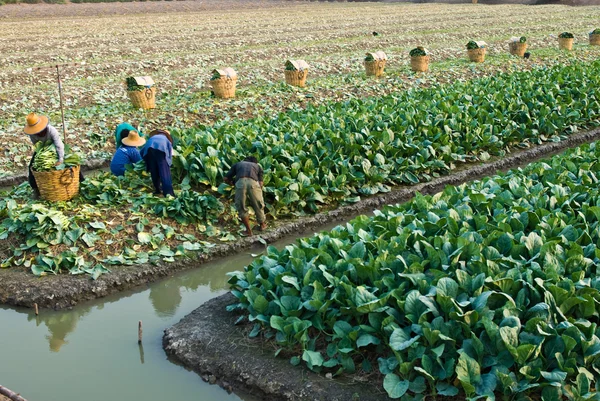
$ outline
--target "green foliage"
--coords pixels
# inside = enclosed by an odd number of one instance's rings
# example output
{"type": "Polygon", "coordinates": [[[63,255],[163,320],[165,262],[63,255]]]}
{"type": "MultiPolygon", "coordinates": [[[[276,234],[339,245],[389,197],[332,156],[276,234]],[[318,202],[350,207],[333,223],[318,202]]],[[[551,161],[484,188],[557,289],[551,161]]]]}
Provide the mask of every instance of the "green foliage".
{"type": "Polygon", "coordinates": [[[426,56],[427,55],[425,51],[422,47],[418,47],[413,49],[409,52],[409,55],[412,57],[422,56],[426,56]]]}
{"type": "Polygon", "coordinates": [[[81,165],[81,158],[77,153],[72,153],[69,145],[65,145],[64,151],[65,151],[64,159],[63,163],[57,165],[58,161],[58,157],[55,145],[52,141],[40,142],[42,141],[36,143],[35,148],[36,155],[32,167],[34,171],[44,171],[61,170],[67,167],[72,167],[81,165]]]}
{"type": "Polygon", "coordinates": [[[228,310],[243,309],[267,337],[301,357],[313,371],[352,372],[377,356],[384,387],[390,397],[410,400],[424,393],[429,382],[429,392],[442,396],[457,396],[459,386],[467,397],[495,397],[526,399],[532,393],[542,394],[542,400],[598,400],[594,384],[600,372],[600,330],[598,326],[600,288],[597,267],[600,263],[600,189],[597,184],[600,173],[600,147],[594,143],[508,173],[446,189],[432,197],[419,195],[406,204],[386,207],[370,218],[363,216],[333,230],[302,239],[280,251],[272,247],[243,271],[232,273],[229,283],[237,301],[228,310]]]}
{"type": "MultiPolygon", "coordinates": [[[[485,160],[491,156],[503,156],[510,147],[526,147],[548,141],[558,141],[578,127],[597,125],[600,108],[598,92],[587,90],[600,85],[600,61],[595,63],[536,69],[526,73],[506,74],[480,80],[408,91],[377,98],[358,99],[340,103],[326,103],[293,110],[275,116],[245,120],[227,120],[211,125],[174,133],[180,139],[177,148],[178,155],[173,158],[173,175],[179,179],[186,177],[194,184],[202,184],[216,190],[229,168],[248,154],[255,154],[265,171],[265,198],[268,210],[273,217],[314,213],[320,205],[356,202],[362,196],[388,191],[394,185],[419,183],[446,174],[464,162],[485,160]]],[[[219,193],[227,194],[227,187],[219,187],[219,193]]]]}
{"type": "Polygon", "coordinates": [[[519,40],[520,43],[526,43],[527,39],[525,38],[527,37],[521,36],[519,40]]]}
{"type": "Polygon", "coordinates": [[[590,31],[590,34],[600,34],[600,28],[598,28],[594,29],[591,33],[590,31]]]}
{"type": "Polygon", "coordinates": [[[467,50],[471,50],[480,48],[479,47],[478,44],[474,41],[469,41],[466,46],[467,50]]]}
{"type": "Polygon", "coordinates": [[[137,84],[137,82],[134,77],[127,77],[126,80],[127,90],[130,91],[141,91],[146,89],[146,86],[140,85],[137,84]]]}
{"type": "Polygon", "coordinates": [[[559,34],[559,38],[574,38],[574,35],[572,33],[568,32],[561,32],[563,33],[559,34]]]}

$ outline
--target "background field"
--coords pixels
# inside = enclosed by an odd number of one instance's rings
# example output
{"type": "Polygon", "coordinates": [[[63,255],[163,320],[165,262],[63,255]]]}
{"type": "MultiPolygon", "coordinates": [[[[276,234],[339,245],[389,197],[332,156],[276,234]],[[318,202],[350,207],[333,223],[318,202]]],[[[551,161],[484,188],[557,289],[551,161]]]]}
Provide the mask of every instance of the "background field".
{"type": "Polygon", "coordinates": [[[24,116],[31,111],[49,114],[55,126],[60,122],[55,76],[52,70],[27,71],[31,68],[59,63],[86,63],[65,68],[63,79],[69,142],[75,143],[90,156],[107,157],[114,147],[110,134],[117,123],[128,119],[147,129],[160,125],[183,128],[231,117],[248,117],[282,111],[293,105],[387,93],[412,86],[459,80],[505,71],[525,69],[536,63],[556,64],[571,58],[596,59],[600,52],[587,46],[587,32],[595,28],[600,14],[600,7],[587,7],[502,5],[498,6],[389,3],[315,3],[224,1],[220,2],[192,2],[5,6],[0,9],[0,116],[0,160],[5,174],[23,170],[30,154],[29,139],[21,133],[24,116]],[[152,75],[157,83],[159,108],[150,112],[135,111],[129,104],[122,82],[127,75],[152,75]],[[230,65],[240,73],[238,97],[235,101],[219,101],[209,97],[207,82],[211,69],[230,65]],[[308,88],[301,91],[283,85],[283,63],[290,58],[304,58],[311,66],[308,88]],[[367,79],[363,73],[362,59],[365,51],[385,50],[389,56],[387,78],[380,80],[367,79]],[[408,68],[408,50],[422,44],[432,51],[432,73],[415,75],[408,68]],[[464,45],[470,39],[484,40],[490,44],[488,60],[482,66],[466,63],[464,45]],[[530,63],[506,55],[507,39],[515,35],[527,35],[533,55],[530,63]],[[556,49],[556,39],[550,36],[567,30],[576,35],[576,48],[572,55],[560,54],[556,49]],[[381,34],[374,38],[373,30],[381,34]]]}

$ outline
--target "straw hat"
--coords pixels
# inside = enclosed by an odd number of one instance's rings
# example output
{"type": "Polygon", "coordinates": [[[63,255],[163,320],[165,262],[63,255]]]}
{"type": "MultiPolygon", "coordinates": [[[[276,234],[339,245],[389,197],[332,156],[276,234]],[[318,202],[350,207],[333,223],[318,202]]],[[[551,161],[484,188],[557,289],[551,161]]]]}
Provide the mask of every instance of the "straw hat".
{"type": "Polygon", "coordinates": [[[121,141],[124,145],[138,147],[143,145],[147,142],[144,138],[140,137],[138,132],[134,130],[133,130],[129,132],[128,136],[121,141]]]}
{"type": "Polygon", "coordinates": [[[152,137],[156,135],[163,135],[167,137],[171,144],[173,144],[173,140],[171,135],[169,131],[161,129],[156,129],[149,133],[149,137],[152,137]]]}
{"type": "Polygon", "coordinates": [[[26,124],[24,128],[24,132],[29,135],[34,135],[39,133],[45,129],[48,126],[49,120],[46,116],[39,116],[34,113],[29,113],[26,118],[26,124]]]}

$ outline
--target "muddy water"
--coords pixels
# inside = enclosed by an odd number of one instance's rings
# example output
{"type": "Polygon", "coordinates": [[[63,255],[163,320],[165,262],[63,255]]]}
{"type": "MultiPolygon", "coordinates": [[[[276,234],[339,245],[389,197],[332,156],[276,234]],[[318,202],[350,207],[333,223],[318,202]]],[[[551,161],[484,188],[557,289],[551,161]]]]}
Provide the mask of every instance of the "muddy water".
{"type": "MultiPolygon", "coordinates": [[[[77,306],[71,310],[61,311],[42,310],[38,317],[29,309],[0,307],[0,384],[20,393],[29,401],[114,401],[136,400],[151,401],[175,400],[180,401],[219,401],[232,400],[259,401],[255,398],[242,394],[229,394],[218,386],[205,383],[195,374],[169,361],[162,349],[163,330],[172,325],[203,303],[226,292],[228,272],[241,269],[253,259],[252,254],[259,254],[265,247],[254,249],[180,274],[137,290],[119,294],[77,306]],[[143,347],[137,345],[137,326],[140,319],[143,323],[143,347]]],[[[296,239],[288,238],[273,245],[280,248],[296,239]]],[[[308,235],[299,233],[298,237],[308,235]]]]}

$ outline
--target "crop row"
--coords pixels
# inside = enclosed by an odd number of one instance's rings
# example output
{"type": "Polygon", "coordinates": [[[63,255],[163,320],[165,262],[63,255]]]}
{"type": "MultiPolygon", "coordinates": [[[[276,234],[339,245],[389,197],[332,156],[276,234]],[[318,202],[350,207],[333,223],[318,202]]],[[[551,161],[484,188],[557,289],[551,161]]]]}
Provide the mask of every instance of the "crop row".
{"type": "Polygon", "coordinates": [[[588,90],[600,84],[600,62],[562,67],[534,69],[525,73],[506,74],[474,81],[402,92],[382,97],[313,106],[280,114],[272,118],[227,121],[174,133],[180,138],[177,148],[179,155],[173,159],[174,173],[182,178],[186,175],[192,183],[208,185],[216,189],[230,165],[249,153],[256,155],[265,170],[265,190],[270,214],[274,217],[316,211],[319,204],[356,201],[362,196],[389,191],[390,186],[415,183],[448,173],[459,164],[503,155],[515,146],[525,147],[546,141],[556,141],[580,127],[596,125],[600,111],[600,99],[597,92],[588,90]]]}
{"type": "MultiPolygon", "coordinates": [[[[22,120],[31,108],[48,115],[55,124],[61,119],[54,69],[28,71],[29,67],[39,67],[38,43],[54,50],[47,63],[77,62],[62,70],[65,116],[67,120],[67,142],[75,143],[90,157],[104,157],[115,149],[109,132],[123,119],[140,124],[143,131],[161,126],[184,127],[212,123],[223,118],[245,118],[282,111],[292,104],[318,103],[384,94],[408,87],[475,78],[502,70],[527,69],[534,64],[568,63],[573,59],[596,59],[599,49],[582,46],[568,56],[556,51],[556,40],[547,35],[569,29],[582,40],[597,23],[599,10],[590,7],[580,8],[553,6],[528,7],[519,5],[497,5],[491,14],[487,6],[426,4],[332,3],[328,4],[288,2],[261,3],[258,8],[245,1],[237,6],[227,3],[193,5],[174,2],[162,4],[165,9],[180,6],[202,12],[202,19],[195,12],[105,16],[101,18],[72,18],[54,15],[50,20],[46,14],[55,12],[54,8],[44,10],[44,14],[25,35],[19,34],[20,18],[2,18],[0,29],[8,33],[2,44],[5,51],[0,59],[0,149],[0,161],[11,173],[25,167],[29,139],[22,134],[22,120]],[[160,97],[159,110],[144,112],[131,108],[122,84],[123,78],[132,75],[150,75],[155,78],[160,97]],[[239,98],[224,103],[210,98],[203,72],[218,66],[231,66],[239,72],[239,98]],[[282,64],[286,58],[304,58],[310,65],[309,88],[294,91],[282,85],[282,64]],[[361,61],[365,52],[380,49],[390,54],[389,69],[384,80],[365,79],[361,61]],[[418,44],[427,47],[434,62],[431,73],[416,75],[409,73],[407,52],[418,44]],[[488,59],[484,65],[474,67],[465,62],[464,43],[474,38],[488,41],[488,59]],[[508,58],[506,41],[513,35],[526,35],[533,55],[529,61],[508,58]],[[203,8],[221,8],[237,10],[226,15],[220,10],[203,8]],[[373,29],[380,33],[376,38],[372,34],[373,29]]],[[[74,9],[86,13],[93,8],[70,6],[55,8],[64,14],[74,9]]],[[[137,3],[140,7],[153,6],[157,3],[137,3]]],[[[122,11],[126,11],[137,4],[127,4],[122,11]]]]}
{"type": "Polygon", "coordinates": [[[525,399],[534,392],[544,400],[598,400],[597,379],[600,374],[599,283],[596,270],[600,260],[600,191],[598,187],[600,147],[593,143],[528,167],[461,186],[449,187],[434,196],[419,196],[406,204],[386,207],[371,218],[363,216],[335,229],[296,242],[280,251],[273,247],[241,272],[233,273],[229,283],[238,301],[228,309],[242,309],[254,327],[249,336],[263,335],[280,346],[276,354],[292,354],[292,364],[304,363],[314,371],[334,374],[379,372],[383,376],[383,386],[391,398],[422,399],[426,394],[456,396],[460,388],[467,397],[503,395],[525,399]]]}
{"type": "MultiPolygon", "coordinates": [[[[513,147],[557,140],[580,127],[596,124],[600,108],[596,93],[586,89],[598,86],[600,62],[562,67],[534,69],[529,73],[506,74],[480,80],[405,92],[379,98],[324,104],[280,114],[271,119],[233,120],[174,134],[179,140],[172,170],[177,185],[177,199],[159,199],[151,195],[142,165],[123,178],[115,179],[106,174],[83,182],[81,197],[69,206],[38,207],[28,202],[22,186],[0,200],[0,238],[15,242],[14,251],[0,249],[2,266],[27,265],[36,273],[89,270],[97,264],[142,263],[147,260],[172,259],[173,253],[184,255],[183,242],[190,241],[193,232],[185,226],[192,225],[201,233],[211,233],[226,241],[235,238],[226,231],[236,226],[228,202],[232,188],[220,183],[229,166],[249,153],[256,154],[265,170],[265,199],[272,218],[316,212],[321,207],[356,201],[362,196],[388,191],[393,185],[414,183],[451,172],[459,164],[503,155],[513,147]],[[115,223],[124,210],[148,216],[141,225],[130,219],[123,226],[115,223]],[[117,256],[108,244],[126,240],[128,247],[117,256]],[[78,245],[95,248],[85,256],[75,257],[78,245]],[[97,224],[98,212],[119,229],[97,224]],[[163,234],[162,219],[166,219],[169,235],[163,234]],[[205,193],[193,192],[193,188],[203,188],[205,193]]],[[[204,249],[204,246],[188,244],[187,248],[204,249]]]]}

